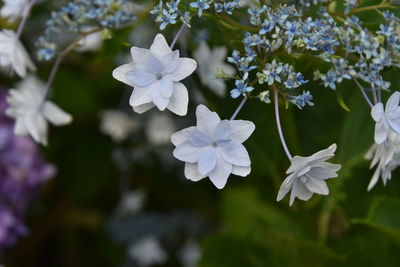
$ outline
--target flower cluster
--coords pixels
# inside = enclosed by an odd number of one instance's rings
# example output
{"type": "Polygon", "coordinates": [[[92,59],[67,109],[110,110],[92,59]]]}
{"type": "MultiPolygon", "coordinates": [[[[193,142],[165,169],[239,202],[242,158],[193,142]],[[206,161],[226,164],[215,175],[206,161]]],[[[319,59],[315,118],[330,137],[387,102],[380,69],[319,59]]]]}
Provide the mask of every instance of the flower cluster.
{"type": "Polygon", "coordinates": [[[118,28],[134,21],[135,17],[134,7],[130,0],[75,0],[62,7],[59,11],[53,12],[51,18],[46,23],[46,27],[42,36],[38,40],[37,45],[38,49],[37,54],[39,60],[49,60],[53,58],[57,51],[57,47],[72,40],[74,41],[79,38],[95,31],[103,31],[104,36],[109,29],[118,28]],[[87,30],[88,26],[92,27],[90,31],[87,30]]]}
{"type": "Polygon", "coordinates": [[[41,157],[37,146],[31,139],[14,135],[13,130],[13,122],[8,118],[4,116],[4,112],[7,107],[5,99],[5,94],[1,91],[0,98],[0,193],[0,251],[6,248],[14,245],[19,238],[27,234],[27,229],[23,221],[25,213],[32,199],[43,184],[55,174],[55,169],[53,165],[45,163],[41,157]]]}
{"type": "Polygon", "coordinates": [[[233,11],[239,7],[239,0],[231,0],[227,1],[215,0],[200,0],[190,1],[189,5],[181,4],[181,0],[174,0],[164,1],[167,3],[164,4],[163,0],[160,0],[159,4],[154,7],[150,13],[156,16],[156,22],[160,23],[160,30],[164,30],[168,25],[172,24],[176,24],[179,19],[184,24],[190,28],[191,26],[191,20],[196,14],[199,18],[203,16],[203,12],[208,11],[218,13],[226,13],[231,15],[233,11]]]}

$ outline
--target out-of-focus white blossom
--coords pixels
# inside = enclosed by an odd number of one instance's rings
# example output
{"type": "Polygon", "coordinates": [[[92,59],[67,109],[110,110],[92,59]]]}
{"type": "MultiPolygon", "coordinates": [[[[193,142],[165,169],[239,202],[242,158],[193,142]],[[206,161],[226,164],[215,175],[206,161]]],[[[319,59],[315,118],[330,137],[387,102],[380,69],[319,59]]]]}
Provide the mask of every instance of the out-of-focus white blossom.
{"type": "Polygon", "coordinates": [[[10,30],[2,30],[0,33],[0,68],[8,70],[12,69],[14,71],[21,77],[25,77],[27,73],[27,69],[34,71],[36,70],[35,66],[32,61],[28,53],[21,42],[17,39],[14,31],[10,30]]]}
{"type": "Polygon", "coordinates": [[[203,105],[199,105],[196,110],[197,125],[182,130],[172,135],[171,140],[176,147],[173,154],[177,159],[185,162],[185,175],[187,179],[194,181],[198,181],[208,176],[212,182],[218,189],[222,189],[225,185],[231,173],[237,175],[244,177],[250,173],[251,169],[251,162],[247,150],[242,144],[246,140],[250,137],[256,126],[251,121],[237,120],[221,120],[217,113],[211,111],[203,105]]]}
{"type": "Polygon", "coordinates": [[[382,103],[378,103],[374,105],[371,111],[371,114],[376,123],[375,128],[375,136],[374,138],[376,143],[379,144],[383,143],[385,141],[389,134],[390,129],[394,131],[400,135],[400,92],[396,91],[391,96],[388,100],[385,107],[384,107],[382,103]]]}
{"type": "Polygon", "coordinates": [[[133,216],[137,214],[143,207],[145,201],[146,195],[143,190],[137,190],[133,191],[129,191],[122,194],[120,203],[117,207],[116,211],[117,215],[126,216],[133,216]]]}
{"type": "Polygon", "coordinates": [[[176,127],[171,117],[165,114],[161,114],[153,114],[150,118],[146,130],[146,134],[148,139],[151,144],[156,145],[163,145],[170,144],[170,139],[172,134],[176,131],[176,127]]]}
{"type": "Polygon", "coordinates": [[[14,131],[16,135],[24,136],[29,135],[37,142],[46,145],[47,143],[48,121],[55,126],[60,126],[68,124],[72,121],[72,116],[61,109],[51,101],[46,100],[46,95],[45,84],[40,81],[34,76],[27,76],[17,87],[17,89],[11,89],[7,101],[10,107],[6,110],[6,114],[11,117],[16,119],[14,131]]]}
{"type": "MultiPolygon", "coordinates": [[[[82,39],[78,42],[79,46],[76,49],[76,51],[81,52],[96,51],[100,49],[103,43],[102,33],[99,30],[88,35],[82,39]]],[[[84,27],[82,32],[88,32],[94,29],[93,27],[84,27]]]]}
{"type": "Polygon", "coordinates": [[[181,116],[186,115],[189,100],[187,89],[180,81],[190,75],[197,68],[197,63],[193,59],[185,58],[180,58],[178,50],[172,51],[165,38],[162,34],[157,34],[150,49],[146,49],[135,47],[130,48],[133,62],[120,66],[113,71],[113,77],[118,80],[134,87],[130,100],[130,104],[136,113],[143,113],[156,106],[161,111],[168,109],[174,113],[181,116]]]}
{"type": "Polygon", "coordinates": [[[189,241],[184,244],[184,245],[180,251],[179,255],[179,259],[183,266],[186,267],[197,267],[202,253],[199,244],[193,241],[189,241]]]}
{"type": "Polygon", "coordinates": [[[204,41],[202,41],[193,55],[198,64],[198,71],[201,82],[208,87],[219,96],[224,96],[226,92],[226,86],[225,82],[221,79],[217,79],[217,72],[222,71],[226,74],[230,76],[235,75],[235,69],[230,65],[225,63],[227,52],[227,47],[216,47],[211,50],[207,43],[204,41]]]}
{"type": "Polygon", "coordinates": [[[27,0],[3,0],[3,5],[0,10],[0,16],[9,19],[7,20],[11,23],[15,22],[16,20],[23,16],[24,13],[29,1],[27,0]]]}
{"type": "Polygon", "coordinates": [[[140,127],[140,123],[132,118],[132,117],[122,112],[115,110],[107,110],[102,113],[101,120],[100,130],[105,134],[109,135],[115,142],[121,142],[125,140],[130,134],[136,131],[140,127]]]}
{"type": "Polygon", "coordinates": [[[387,138],[384,143],[379,144],[375,143],[372,146],[366,154],[365,159],[372,160],[370,166],[371,169],[376,166],[376,168],[371,180],[368,186],[368,192],[378,183],[380,176],[384,185],[386,185],[386,182],[391,179],[391,172],[395,169],[400,165],[400,135],[390,130],[387,138]]]}
{"type": "Polygon", "coordinates": [[[162,264],[166,262],[168,257],[167,253],[164,250],[160,245],[158,240],[153,237],[148,237],[143,239],[129,247],[128,251],[128,255],[134,260],[135,260],[140,267],[144,267],[151,266],[158,264],[162,264]]]}
{"type": "Polygon", "coordinates": [[[337,171],[341,169],[341,164],[333,164],[325,161],[333,157],[336,150],[336,144],[332,144],[329,148],[320,151],[308,157],[295,156],[291,161],[291,165],[285,174],[290,174],[283,182],[277,196],[277,201],[282,200],[291,189],[290,201],[289,205],[292,205],[296,197],[302,200],[306,201],[310,199],[314,193],[324,195],[329,195],[329,189],[325,180],[328,179],[337,177],[337,171]]]}

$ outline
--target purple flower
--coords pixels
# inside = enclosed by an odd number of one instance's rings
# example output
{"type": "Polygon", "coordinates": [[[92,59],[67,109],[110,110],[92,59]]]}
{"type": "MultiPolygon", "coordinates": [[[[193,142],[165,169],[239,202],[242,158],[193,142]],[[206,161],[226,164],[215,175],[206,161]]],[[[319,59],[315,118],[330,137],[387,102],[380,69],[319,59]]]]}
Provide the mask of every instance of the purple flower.
{"type": "Polygon", "coordinates": [[[23,222],[25,212],[31,201],[38,191],[43,183],[50,179],[55,173],[55,167],[45,162],[42,158],[39,150],[36,144],[28,137],[23,137],[17,136],[13,133],[14,121],[5,116],[4,112],[8,106],[5,99],[7,94],[4,91],[0,91],[0,251],[12,246],[16,243],[19,238],[27,234],[27,229],[23,222]]]}

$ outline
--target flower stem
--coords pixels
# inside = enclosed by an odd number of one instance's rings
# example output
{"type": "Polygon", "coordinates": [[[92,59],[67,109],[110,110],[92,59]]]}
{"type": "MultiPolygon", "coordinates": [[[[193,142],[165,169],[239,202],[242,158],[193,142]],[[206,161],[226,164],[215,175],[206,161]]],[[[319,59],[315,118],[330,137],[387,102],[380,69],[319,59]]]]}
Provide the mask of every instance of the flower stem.
{"type": "Polygon", "coordinates": [[[185,28],[186,25],[184,24],[182,24],[175,36],[172,42],[171,43],[170,48],[173,49],[179,37],[185,28]]]}
{"type": "Polygon", "coordinates": [[[289,160],[291,161],[293,158],[287,146],[283,133],[281,126],[279,110],[278,95],[278,91],[275,87],[274,92],[274,98],[275,114],[277,126],[278,131],[281,142],[285,152],[289,160]]]}
{"type": "Polygon", "coordinates": [[[376,5],[374,5],[358,8],[354,9],[349,12],[349,14],[353,14],[366,11],[375,10],[382,8],[398,8],[395,6],[391,5],[391,3],[384,0],[380,3],[376,5]]]}
{"type": "Polygon", "coordinates": [[[371,108],[373,107],[373,105],[365,91],[364,87],[361,85],[357,79],[353,77],[353,79],[357,85],[366,101],[371,108]]]}
{"type": "Polygon", "coordinates": [[[237,108],[236,109],[230,119],[230,120],[234,120],[242,108],[246,102],[248,98],[246,94],[244,97],[237,108]]]}
{"type": "Polygon", "coordinates": [[[16,40],[19,40],[20,36],[21,37],[23,30],[25,26],[31,10],[37,1],[38,0],[31,0],[24,10],[23,12],[23,16],[21,21],[19,24],[16,35],[16,40]]]}

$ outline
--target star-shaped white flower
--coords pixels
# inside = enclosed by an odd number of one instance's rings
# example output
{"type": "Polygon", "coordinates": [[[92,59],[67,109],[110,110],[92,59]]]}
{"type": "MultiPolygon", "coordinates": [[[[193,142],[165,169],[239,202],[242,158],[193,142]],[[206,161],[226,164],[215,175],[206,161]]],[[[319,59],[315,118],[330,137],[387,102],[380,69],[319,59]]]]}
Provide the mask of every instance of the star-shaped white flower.
{"type": "Polygon", "coordinates": [[[384,185],[386,185],[387,181],[391,179],[391,172],[395,169],[400,165],[400,135],[391,130],[390,131],[388,137],[384,143],[378,144],[374,143],[365,156],[366,159],[371,160],[370,169],[377,166],[368,186],[368,192],[378,183],[380,176],[384,185]]]}
{"type": "Polygon", "coordinates": [[[6,110],[6,114],[11,117],[16,119],[14,131],[16,135],[24,136],[29,135],[37,142],[46,145],[47,143],[47,133],[48,129],[47,120],[55,126],[59,126],[68,124],[72,121],[72,117],[53,103],[45,99],[46,95],[44,84],[36,78],[32,76],[29,76],[19,85],[17,90],[11,88],[7,101],[10,107],[6,110]]]}
{"type": "Polygon", "coordinates": [[[226,47],[216,47],[211,50],[207,44],[207,43],[203,41],[200,44],[197,49],[194,53],[194,57],[198,64],[198,71],[200,79],[203,84],[207,86],[219,96],[224,96],[226,92],[226,86],[225,82],[221,79],[217,79],[216,75],[217,71],[221,70],[228,75],[235,75],[235,69],[230,65],[225,63],[227,52],[226,47]]]}
{"type": "Polygon", "coordinates": [[[18,19],[23,16],[24,12],[25,9],[28,3],[28,0],[3,0],[4,4],[1,9],[0,12],[0,16],[3,17],[8,18],[8,21],[11,23],[15,22],[18,19]]]}
{"type": "Polygon", "coordinates": [[[255,126],[252,122],[241,120],[221,120],[217,113],[211,111],[203,105],[199,105],[196,110],[197,125],[182,130],[172,135],[171,140],[176,147],[173,154],[177,159],[185,162],[185,175],[187,179],[194,181],[198,181],[208,176],[212,182],[218,189],[222,189],[225,185],[231,173],[237,175],[244,177],[250,173],[251,169],[251,162],[247,150],[242,144],[246,140],[247,140],[254,130],[255,126]]]}
{"type": "Polygon", "coordinates": [[[386,104],[385,109],[382,103],[378,103],[374,105],[371,111],[371,115],[376,122],[375,129],[375,134],[374,138],[376,143],[379,144],[383,143],[387,138],[389,134],[390,129],[394,131],[400,135],[400,105],[399,107],[400,99],[400,92],[395,91],[388,100],[386,104]]]}
{"type": "Polygon", "coordinates": [[[21,77],[25,77],[28,69],[32,71],[36,69],[29,55],[20,41],[16,39],[16,35],[14,31],[8,30],[2,30],[0,33],[0,68],[7,69],[12,69],[21,77]]]}
{"type": "Polygon", "coordinates": [[[137,113],[143,113],[156,106],[161,111],[168,109],[174,113],[181,116],[186,115],[188,103],[188,94],[187,89],[180,81],[190,75],[196,69],[197,65],[195,60],[188,58],[180,58],[178,50],[172,51],[162,34],[157,34],[150,49],[146,49],[135,47],[130,48],[133,62],[120,66],[113,71],[113,77],[118,80],[134,87],[130,100],[130,104],[137,113]]]}
{"type": "Polygon", "coordinates": [[[320,151],[308,157],[295,156],[292,160],[290,168],[287,170],[286,174],[291,174],[283,181],[277,197],[277,201],[282,200],[291,189],[290,202],[290,206],[292,205],[296,197],[302,200],[306,201],[310,199],[314,193],[324,195],[329,195],[329,189],[325,181],[327,179],[337,177],[337,171],[341,169],[341,164],[333,164],[325,161],[333,157],[336,150],[336,144],[332,144],[329,148],[320,151]]]}

